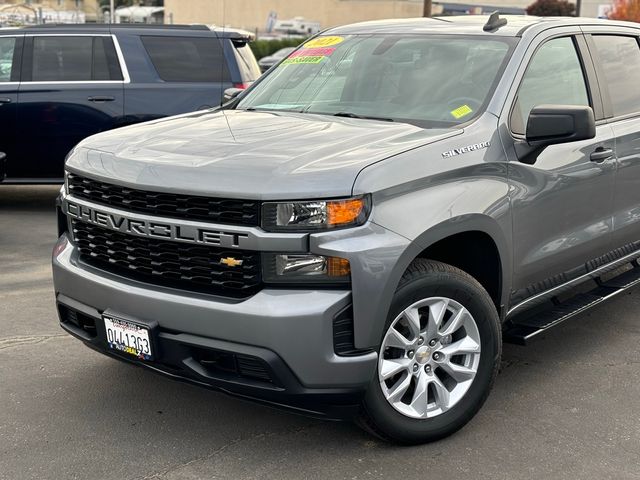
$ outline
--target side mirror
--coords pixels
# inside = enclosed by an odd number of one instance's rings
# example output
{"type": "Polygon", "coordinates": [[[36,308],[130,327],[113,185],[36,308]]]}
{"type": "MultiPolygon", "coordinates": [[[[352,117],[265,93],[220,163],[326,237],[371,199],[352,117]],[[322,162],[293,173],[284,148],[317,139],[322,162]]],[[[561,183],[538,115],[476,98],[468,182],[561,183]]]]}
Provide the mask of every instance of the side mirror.
{"type": "Polygon", "coordinates": [[[533,108],[529,114],[526,131],[526,142],[533,147],[544,147],[550,145],[566,143],[594,138],[596,134],[595,120],[593,110],[587,106],[559,105],[541,105],[533,108]]]}
{"type": "Polygon", "coordinates": [[[223,100],[223,104],[228,102],[232,100],[238,96],[238,95],[244,91],[243,89],[237,88],[233,87],[235,88],[229,88],[224,91],[223,100]]]}

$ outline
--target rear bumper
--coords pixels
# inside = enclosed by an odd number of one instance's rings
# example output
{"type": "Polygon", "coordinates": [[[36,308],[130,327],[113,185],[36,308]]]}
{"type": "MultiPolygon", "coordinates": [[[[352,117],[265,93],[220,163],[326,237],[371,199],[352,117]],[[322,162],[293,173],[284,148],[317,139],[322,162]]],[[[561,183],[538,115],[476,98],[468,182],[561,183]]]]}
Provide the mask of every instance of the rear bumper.
{"type": "Polygon", "coordinates": [[[72,244],[63,235],[54,252],[53,265],[54,282],[62,327],[92,348],[119,359],[135,363],[172,377],[243,397],[317,416],[339,419],[347,418],[353,415],[375,370],[377,354],[372,352],[351,356],[338,356],[334,350],[333,320],[351,304],[351,292],[340,290],[288,290],[266,289],[250,298],[240,302],[146,285],[93,269],[77,261],[72,244]],[[154,331],[158,354],[153,362],[143,362],[108,349],[101,316],[105,310],[131,319],[156,324],[154,331]],[[68,311],[76,313],[70,317],[68,311]]]}

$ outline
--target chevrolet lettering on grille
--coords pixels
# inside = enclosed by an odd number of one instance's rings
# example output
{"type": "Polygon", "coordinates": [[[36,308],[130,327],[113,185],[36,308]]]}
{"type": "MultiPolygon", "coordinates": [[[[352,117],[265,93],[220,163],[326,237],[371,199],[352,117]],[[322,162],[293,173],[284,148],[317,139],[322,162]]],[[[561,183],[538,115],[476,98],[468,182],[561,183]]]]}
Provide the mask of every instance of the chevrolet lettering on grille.
{"type": "Polygon", "coordinates": [[[132,235],[170,240],[191,243],[237,248],[244,247],[243,243],[249,236],[244,233],[219,231],[207,229],[190,225],[177,225],[160,221],[153,221],[139,218],[135,219],[119,214],[103,211],[66,200],[66,213],[71,217],[81,221],[132,235]]]}

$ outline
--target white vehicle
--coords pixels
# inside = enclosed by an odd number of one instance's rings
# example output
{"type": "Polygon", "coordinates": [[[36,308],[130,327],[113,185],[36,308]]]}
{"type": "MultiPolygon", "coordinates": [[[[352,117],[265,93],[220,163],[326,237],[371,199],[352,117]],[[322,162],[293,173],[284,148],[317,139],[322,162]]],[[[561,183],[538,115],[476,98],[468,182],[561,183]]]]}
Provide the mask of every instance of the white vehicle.
{"type": "Polygon", "coordinates": [[[289,20],[279,20],[276,22],[273,31],[281,34],[310,35],[317,34],[320,30],[320,22],[306,20],[302,17],[296,17],[289,20]]]}

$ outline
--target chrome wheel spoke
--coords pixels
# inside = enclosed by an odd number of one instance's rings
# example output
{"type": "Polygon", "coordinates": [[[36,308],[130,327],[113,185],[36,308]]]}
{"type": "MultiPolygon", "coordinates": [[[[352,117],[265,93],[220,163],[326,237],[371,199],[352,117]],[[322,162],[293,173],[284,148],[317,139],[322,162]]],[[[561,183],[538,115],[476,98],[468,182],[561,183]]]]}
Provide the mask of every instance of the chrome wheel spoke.
{"type": "Polygon", "coordinates": [[[418,309],[410,307],[406,309],[403,313],[404,317],[407,321],[409,328],[416,339],[420,334],[420,317],[418,309]]]}
{"type": "Polygon", "coordinates": [[[426,415],[428,407],[428,391],[429,377],[425,372],[419,375],[416,387],[410,405],[413,409],[418,415],[422,416],[426,415]]]}
{"type": "Polygon", "coordinates": [[[386,340],[385,347],[390,347],[402,349],[406,349],[412,345],[412,341],[408,339],[394,328],[390,328],[388,335],[386,340]]]}
{"type": "Polygon", "coordinates": [[[450,361],[440,364],[440,368],[441,368],[458,383],[464,382],[473,378],[476,374],[476,370],[458,364],[452,363],[450,361]]]}
{"type": "Polygon", "coordinates": [[[406,375],[402,380],[395,384],[388,394],[387,399],[391,402],[396,402],[400,401],[406,392],[409,387],[411,383],[412,375],[406,375]]]}
{"type": "Polygon", "coordinates": [[[446,312],[449,305],[449,299],[442,299],[436,302],[435,302],[429,306],[429,315],[426,334],[428,339],[435,338],[438,334],[439,330],[446,312]]]}
{"type": "Polygon", "coordinates": [[[433,376],[431,382],[430,382],[433,387],[435,398],[435,402],[438,407],[444,412],[450,408],[450,393],[442,382],[437,376],[433,376]]]}
{"type": "Polygon", "coordinates": [[[470,316],[469,312],[465,309],[461,308],[454,316],[450,321],[446,328],[442,331],[440,333],[441,336],[445,336],[450,335],[456,332],[464,323],[470,316]]]}
{"type": "Polygon", "coordinates": [[[439,351],[449,357],[456,355],[480,353],[480,346],[475,340],[468,336],[463,338],[440,349],[439,351]]]}
{"type": "Polygon", "coordinates": [[[412,360],[405,358],[401,358],[399,359],[387,359],[383,360],[380,369],[380,375],[382,380],[386,380],[403,371],[406,370],[408,371],[412,360]]]}

